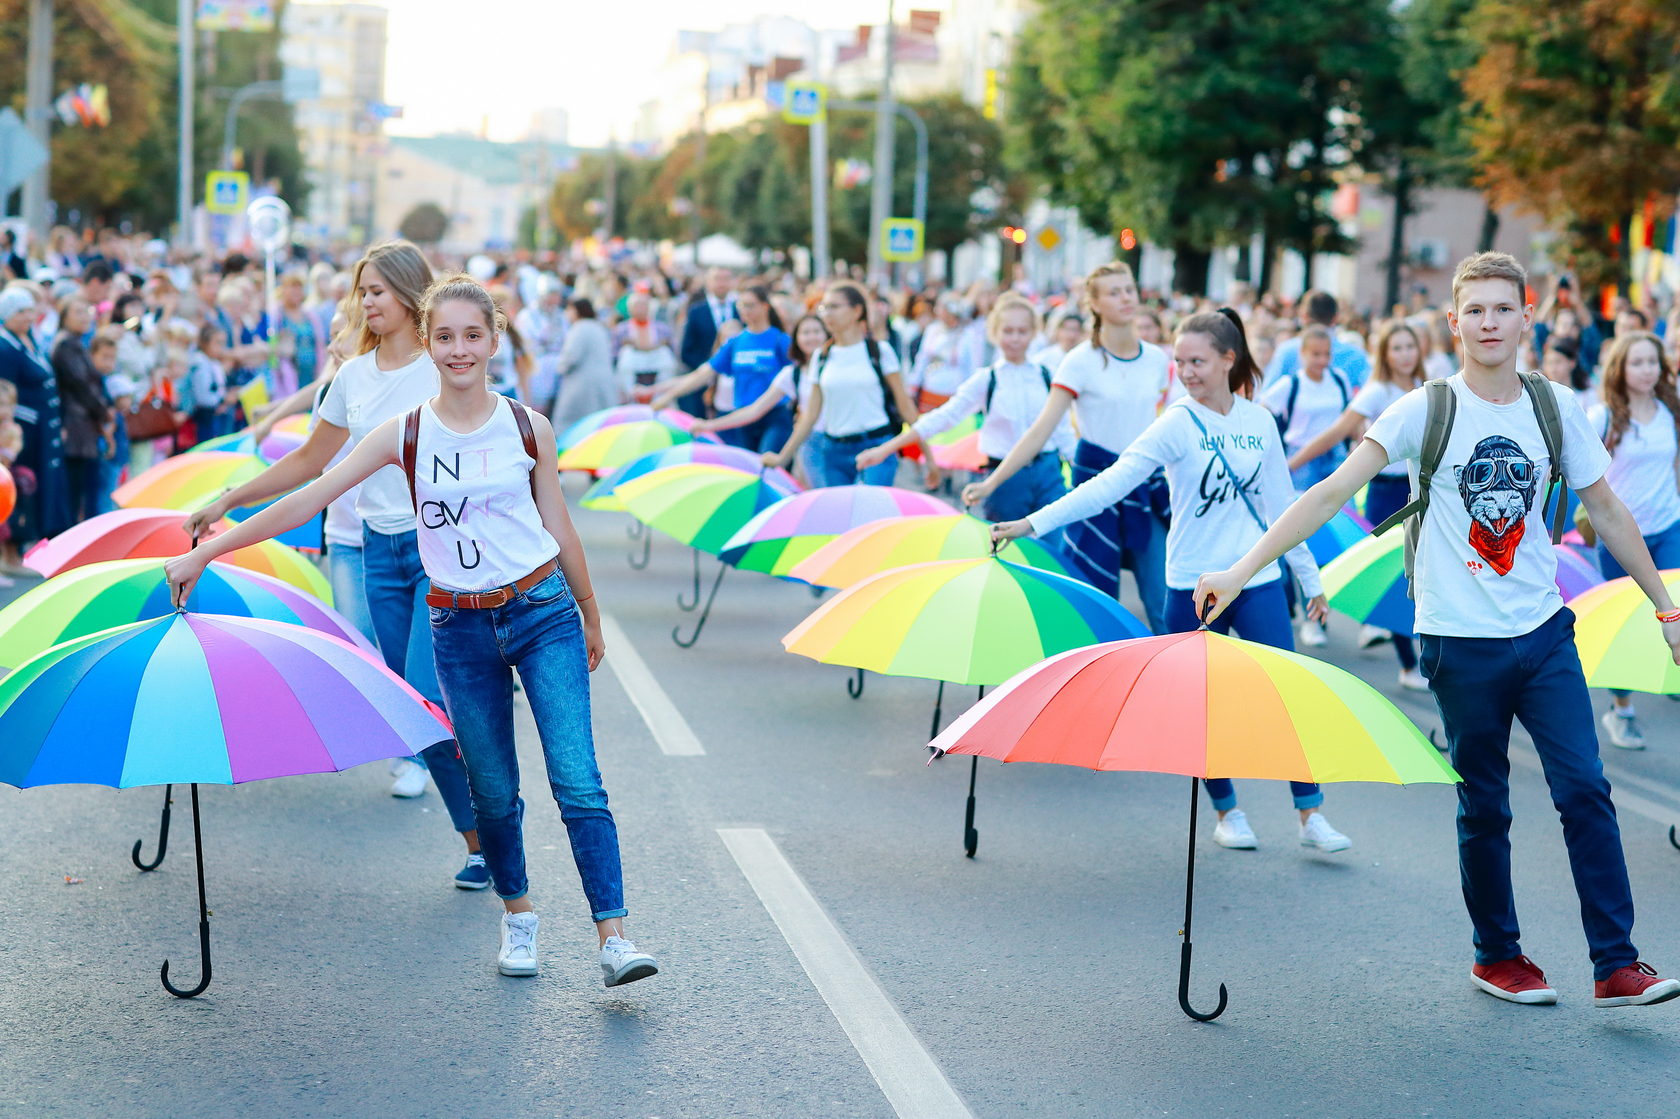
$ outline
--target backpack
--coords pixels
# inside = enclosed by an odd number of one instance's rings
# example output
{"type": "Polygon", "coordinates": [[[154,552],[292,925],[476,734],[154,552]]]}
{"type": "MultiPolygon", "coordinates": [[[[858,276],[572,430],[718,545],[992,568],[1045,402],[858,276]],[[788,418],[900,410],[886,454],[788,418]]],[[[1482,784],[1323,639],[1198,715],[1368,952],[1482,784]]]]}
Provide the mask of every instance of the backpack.
{"type": "MultiPolygon", "coordinates": [[[[993,397],[997,386],[997,372],[995,364],[988,370],[989,378],[984,403],[984,413],[990,414],[993,397]]],[[[1048,393],[1052,386],[1052,375],[1046,366],[1040,363],[1035,363],[1041,375],[1046,392],[1048,393]]]]}
{"type": "MultiPolygon", "coordinates": [[[[1408,583],[1408,596],[1416,599],[1413,579],[1417,544],[1424,514],[1428,508],[1431,481],[1448,444],[1456,412],[1456,397],[1447,379],[1432,379],[1423,385],[1427,405],[1424,436],[1419,458],[1419,470],[1409,503],[1374,528],[1371,535],[1381,535],[1402,522],[1406,523],[1404,564],[1408,583]]],[[[1564,532],[1567,486],[1562,474],[1563,432],[1560,412],[1548,379],[1536,372],[1517,373],[1533,407],[1551,465],[1542,511],[1557,497],[1551,513],[1551,541],[1556,545],[1564,532]]]]}
{"type": "MultiPolygon", "coordinates": [[[[412,503],[418,513],[415,477],[421,409],[421,404],[405,415],[401,451],[401,462],[407,481],[412,503]]],[[[524,449],[537,465],[541,462],[534,432],[525,407],[511,398],[504,397],[512,410],[524,449]]],[[[531,487],[534,500],[536,495],[536,470],[534,465],[531,475],[531,487]]]]}
{"type": "MultiPolygon", "coordinates": [[[[877,377],[882,393],[884,410],[889,424],[896,431],[904,425],[895,397],[886,384],[879,342],[872,337],[865,337],[864,342],[870,363],[877,377]]],[[[828,359],[832,342],[818,354],[814,375],[819,379],[828,359]]],[[[793,375],[795,409],[799,398],[799,367],[795,365],[793,375]]]]}

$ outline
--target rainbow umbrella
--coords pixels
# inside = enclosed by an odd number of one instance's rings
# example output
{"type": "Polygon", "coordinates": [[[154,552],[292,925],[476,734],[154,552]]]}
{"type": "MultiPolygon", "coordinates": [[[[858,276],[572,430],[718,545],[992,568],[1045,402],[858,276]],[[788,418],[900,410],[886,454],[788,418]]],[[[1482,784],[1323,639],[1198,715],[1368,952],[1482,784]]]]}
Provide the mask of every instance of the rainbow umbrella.
{"type": "Polygon", "coordinates": [[[931,444],[935,463],[942,469],[980,473],[986,471],[988,458],[980,448],[979,435],[975,433],[949,445],[931,444]]]}
{"type": "Polygon", "coordinates": [[[1080,766],[1092,769],[1183,774],[1192,778],[1185,909],[1178,995],[1183,1012],[1202,1022],[1218,1017],[1227,1005],[1227,989],[1221,983],[1217,1008],[1207,1013],[1194,1010],[1189,1001],[1194,860],[1199,778],[1220,777],[1326,782],[1455,783],[1460,779],[1423,735],[1372,687],[1350,673],[1313,658],[1202,631],[1123,641],[1068,651],[1024,671],[963,714],[931,744],[939,752],[1080,766]]]}
{"type": "MultiPolygon", "coordinates": [[[[1576,645],[1589,686],[1622,689],[1657,694],[1680,694],[1680,667],[1675,666],[1649,601],[1630,577],[1623,576],[1591,588],[1567,603],[1575,616],[1576,645]]],[[[1668,570],[1660,573],[1671,595],[1680,595],[1680,570],[1668,570]]]]}
{"type": "MultiPolygon", "coordinates": [[[[1366,536],[1322,568],[1323,586],[1330,606],[1362,623],[1398,633],[1409,634],[1415,629],[1415,612],[1404,570],[1404,532],[1398,529],[1379,536],[1366,536]]],[[[1566,601],[1585,588],[1603,582],[1597,571],[1564,545],[1554,545],[1559,561],[1556,583],[1566,601]]]]}
{"type": "MultiPolygon", "coordinates": [[[[165,558],[189,552],[193,540],[182,530],[183,514],[177,510],[130,508],[97,515],[54,537],[37,543],[23,558],[26,566],[48,578],[91,563],[134,558],[165,558]]],[[[274,541],[265,541],[219,556],[219,562],[274,576],[330,605],[332,599],[329,583],[318,568],[294,550],[274,541]]]]}
{"type": "Polygon", "coordinates": [[[193,451],[168,458],[126,482],[113,493],[113,501],[120,507],[142,507],[193,510],[207,503],[223,491],[251,480],[267,469],[267,464],[254,455],[222,451],[193,451]]]}
{"type": "Polygon", "coordinates": [[[1321,567],[1331,562],[1361,540],[1370,535],[1371,527],[1350,505],[1337,513],[1306,541],[1313,558],[1321,567]]]}
{"type": "MultiPolygon", "coordinates": [[[[617,492],[629,512],[648,527],[665,533],[694,549],[694,589],[692,602],[686,605],[679,595],[679,606],[688,611],[700,604],[700,552],[716,555],[737,530],[760,512],[787,497],[783,484],[772,476],[748,473],[725,466],[693,463],[667,467],[621,484],[617,492]]],[[[685,640],[674,627],[673,638],[680,647],[690,647],[698,640],[728,565],[721,563],[692,635],[685,640]]]]}
{"type": "MultiPolygon", "coordinates": [[[[648,421],[634,421],[610,426],[585,436],[559,455],[558,466],[561,471],[573,470],[586,471],[599,476],[645,455],[677,445],[692,442],[695,437],[680,429],[660,422],[648,421]]],[[[711,435],[702,435],[701,440],[717,442],[711,435]]]]}
{"type": "Polygon", "coordinates": [[[1554,580],[1564,600],[1568,602],[1605,582],[1604,577],[1595,563],[1567,544],[1554,544],[1557,561],[1557,569],[1554,580]]]}
{"type": "Polygon", "coordinates": [[[931,495],[889,486],[853,485],[814,489],[789,497],[764,510],[745,525],[727,542],[719,555],[723,562],[740,568],[788,577],[793,567],[830,541],[860,524],[903,516],[956,514],[957,510],[931,495]]]}
{"type": "Polygon", "coordinates": [[[231,784],[279,776],[342,770],[381,758],[411,755],[452,733],[415,692],[375,657],[315,629],[256,619],[175,613],[163,617],[103,631],[54,646],[0,679],[0,781],[21,788],[69,782],[122,787],[191,782],[200,910],[201,979],[189,990],[171,985],[166,961],[161,980],[171,995],[193,998],[208,987],[211,969],[197,784],[231,784]]]}
{"type": "Polygon", "coordinates": [[[557,436],[557,445],[562,452],[570,448],[587,436],[608,427],[637,422],[659,422],[685,432],[690,431],[695,421],[695,417],[676,409],[657,410],[646,404],[630,404],[607,408],[582,417],[570,425],[557,436]]]}
{"type": "Polygon", "coordinates": [[[804,489],[785,469],[765,470],[759,454],[726,444],[695,441],[666,448],[635,459],[597,480],[579,501],[582,506],[597,511],[624,511],[623,502],[615,492],[617,486],[666,467],[689,464],[701,464],[721,466],[755,475],[763,475],[787,497],[804,489]]]}
{"type": "MultiPolygon", "coordinates": [[[[86,565],[34,587],[0,610],[0,669],[13,667],[57,644],[117,626],[160,617],[175,612],[161,559],[127,559],[86,565]]],[[[307,626],[346,640],[371,654],[376,651],[352,624],[311,596],[278,579],[220,562],[210,563],[195,588],[189,606],[201,612],[259,618],[307,626]]]]}
{"type": "Polygon", "coordinates": [[[1071,574],[1051,549],[1031,537],[1010,541],[1001,548],[994,548],[987,522],[967,514],[905,517],[869,522],[846,531],[792,568],[790,576],[819,587],[843,588],[890,569],[939,560],[984,557],[996,553],[1001,559],[1066,575],[1071,574]]]}

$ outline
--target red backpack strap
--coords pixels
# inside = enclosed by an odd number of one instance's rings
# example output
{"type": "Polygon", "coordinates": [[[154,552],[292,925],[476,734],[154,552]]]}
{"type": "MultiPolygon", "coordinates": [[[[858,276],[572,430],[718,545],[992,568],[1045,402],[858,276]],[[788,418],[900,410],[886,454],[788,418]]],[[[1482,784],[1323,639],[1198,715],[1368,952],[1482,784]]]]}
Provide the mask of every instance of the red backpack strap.
{"type": "Polygon", "coordinates": [[[420,406],[406,414],[404,422],[401,452],[401,463],[406,476],[412,503],[418,512],[415,476],[420,418],[420,406]]]}
{"type": "Polygon", "coordinates": [[[507,401],[512,411],[525,451],[533,461],[531,480],[533,496],[535,496],[535,487],[536,469],[540,462],[536,438],[526,407],[508,396],[507,401]]]}

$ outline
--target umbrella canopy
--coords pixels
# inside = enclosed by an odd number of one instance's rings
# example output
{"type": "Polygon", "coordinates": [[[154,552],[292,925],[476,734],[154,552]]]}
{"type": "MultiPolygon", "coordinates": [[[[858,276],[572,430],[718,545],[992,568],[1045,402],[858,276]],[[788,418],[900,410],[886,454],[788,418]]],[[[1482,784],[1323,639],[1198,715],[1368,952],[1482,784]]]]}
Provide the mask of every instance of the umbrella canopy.
{"type": "Polygon", "coordinates": [[[672,409],[656,410],[646,404],[631,404],[607,408],[581,417],[557,435],[557,446],[563,453],[587,436],[607,427],[636,422],[659,422],[686,432],[692,428],[696,418],[679,410],[672,409]]]}
{"type": "MultiPolygon", "coordinates": [[[[585,436],[559,454],[559,470],[579,470],[601,475],[643,456],[673,446],[692,442],[694,437],[685,431],[662,422],[650,421],[633,421],[609,426],[585,436]]],[[[708,442],[717,442],[710,435],[700,437],[708,442]]]]}
{"type": "MultiPolygon", "coordinates": [[[[1630,577],[1622,577],[1596,586],[1568,603],[1575,616],[1576,645],[1589,686],[1624,689],[1659,694],[1680,694],[1680,669],[1673,662],[1648,599],[1630,577]]],[[[1668,570],[1660,573],[1672,596],[1680,594],[1680,570],[1668,570]]]]}
{"type": "Polygon", "coordinates": [[[996,685],[1049,655],[1086,645],[1148,634],[1147,628],[1109,596],[1076,579],[990,557],[918,564],[886,572],[855,584],[822,606],[781,640],[788,651],[826,662],[894,675],[913,676],[959,684],[996,685]]]}
{"type": "Polygon", "coordinates": [[[696,441],[666,448],[635,459],[601,478],[585,493],[580,503],[587,508],[599,511],[624,511],[623,501],[615,492],[617,486],[666,467],[688,464],[702,464],[722,466],[755,475],[762,475],[786,497],[804,489],[788,472],[780,468],[766,471],[759,455],[734,446],[696,441]]]}
{"type": "MultiPolygon", "coordinates": [[[[1415,612],[1404,571],[1404,531],[1397,529],[1379,536],[1366,536],[1323,568],[1323,583],[1330,607],[1361,622],[1399,633],[1412,633],[1415,625],[1415,612]]],[[[1585,588],[1603,581],[1594,568],[1565,545],[1554,545],[1559,561],[1556,582],[1566,601],[1585,588]]]]}
{"type": "Polygon", "coordinates": [[[1331,562],[1361,540],[1369,536],[1371,525],[1353,511],[1351,505],[1337,513],[1306,541],[1315,562],[1322,566],[1331,562]]]}
{"type": "Polygon", "coordinates": [[[648,525],[708,554],[717,554],[734,533],[757,514],[787,497],[779,480],[722,466],[695,463],[666,467],[622,484],[617,493],[631,514],[648,525]]]}
{"type": "Polygon", "coordinates": [[[166,459],[123,484],[113,494],[113,501],[119,506],[192,510],[204,505],[225,490],[251,480],[267,468],[267,464],[255,455],[221,451],[193,451],[166,459]]]}
{"type": "MultiPolygon", "coordinates": [[[[117,626],[158,618],[175,612],[161,559],[129,559],[86,565],[30,589],[0,610],[0,668],[12,668],[57,644],[117,626]]],[[[372,654],[375,648],[345,619],[309,595],[276,578],[219,562],[210,563],[193,591],[189,605],[198,611],[241,617],[254,617],[306,626],[346,640],[372,654]]]]}
{"type": "MultiPolygon", "coordinates": [[[[792,577],[820,587],[845,588],[881,572],[913,564],[952,559],[984,558],[995,552],[987,522],[968,514],[903,517],[869,522],[850,529],[820,548],[791,569],[792,577]]],[[[1000,559],[1066,575],[1071,574],[1050,548],[1031,538],[1020,538],[995,550],[1000,559]]]]}
{"type": "Polygon", "coordinates": [[[123,787],[169,783],[235,783],[278,776],[342,770],[374,760],[411,755],[452,734],[414,691],[377,659],[340,640],[305,627],[256,619],[176,613],[109,630],[52,647],[0,680],[0,781],[21,788],[68,782],[123,787]]]}
{"type": "Polygon", "coordinates": [[[861,524],[903,516],[956,514],[956,510],[946,503],[927,494],[887,486],[851,485],[815,489],[784,499],[755,516],[728,541],[719,556],[726,564],[779,576],[789,575],[793,567],[832,539],[861,524]]]}
{"type": "MultiPolygon", "coordinates": [[[[165,558],[186,553],[192,546],[191,538],[180,528],[185,517],[179,510],[132,508],[97,515],[50,539],[37,543],[24,557],[24,565],[49,578],[90,563],[133,558],[165,558]]],[[[318,567],[292,549],[274,541],[264,541],[220,556],[219,562],[274,576],[328,604],[332,601],[329,583],[318,567]]]]}
{"type": "Polygon", "coordinates": [[[1347,781],[1455,783],[1460,779],[1418,729],[1377,691],[1353,674],[1313,658],[1201,630],[1075,649],[1024,671],[955,720],[931,745],[947,753],[980,755],[1004,761],[1052,762],[1095,769],[1169,773],[1200,777],[1253,778],[1315,782],[1347,781]]]}
{"type": "Polygon", "coordinates": [[[976,432],[948,445],[931,444],[935,464],[945,470],[959,470],[977,473],[985,471],[988,460],[979,444],[979,436],[976,432]]]}

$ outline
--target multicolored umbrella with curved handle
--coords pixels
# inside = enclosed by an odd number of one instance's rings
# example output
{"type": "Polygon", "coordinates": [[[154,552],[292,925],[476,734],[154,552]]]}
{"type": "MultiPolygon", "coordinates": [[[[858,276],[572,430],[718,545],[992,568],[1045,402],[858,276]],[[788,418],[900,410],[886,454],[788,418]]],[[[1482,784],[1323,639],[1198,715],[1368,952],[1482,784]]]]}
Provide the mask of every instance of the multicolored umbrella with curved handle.
{"type": "Polygon", "coordinates": [[[761,475],[788,497],[805,489],[790,473],[780,467],[766,471],[758,454],[727,444],[695,441],[666,448],[635,459],[596,481],[579,501],[582,506],[597,511],[624,511],[624,503],[614,490],[621,484],[671,466],[697,464],[722,466],[757,476],[761,475]]]}
{"type": "Polygon", "coordinates": [[[686,432],[692,429],[696,418],[680,410],[670,409],[656,410],[646,404],[630,404],[607,408],[582,417],[557,434],[557,447],[563,452],[588,436],[607,427],[637,422],[659,422],[686,432]]]}
{"type": "Polygon", "coordinates": [[[887,570],[936,560],[981,558],[994,554],[1004,560],[1072,576],[1050,547],[1028,537],[1010,541],[1000,548],[994,548],[988,523],[967,513],[896,518],[869,522],[846,531],[792,568],[792,577],[820,587],[844,588],[887,570]]]}
{"type": "MultiPolygon", "coordinates": [[[[1575,642],[1589,686],[1622,689],[1657,694],[1680,694],[1680,666],[1675,665],[1649,600],[1631,578],[1624,576],[1596,586],[1567,602],[1575,616],[1575,642]]],[[[1680,596],[1680,569],[1660,572],[1671,597],[1680,596]]]]}
{"type": "MultiPolygon", "coordinates": [[[[673,446],[690,443],[696,438],[678,427],[655,421],[633,421],[611,425],[586,435],[560,453],[558,463],[559,470],[586,471],[599,476],[641,457],[673,446]]],[[[717,442],[712,435],[701,435],[699,439],[709,442],[717,442]]]]}
{"type": "Polygon", "coordinates": [[[1455,783],[1460,779],[1426,738],[1373,687],[1348,672],[1313,658],[1203,631],[1116,642],[1068,651],[1022,672],[959,717],[930,744],[937,752],[1115,770],[1179,774],[1191,777],[1190,833],[1179,987],[1179,1005],[1192,1019],[1212,1020],[1225,1010],[1228,995],[1222,983],[1217,1007],[1211,1012],[1196,1011],[1189,1002],[1194,854],[1200,778],[1215,777],[1330,782],[1455,783]]]}
{"type": "Polygon", "coordinates": [[[725,564],[779,576],[790,576],[793,567],[828,542],[860,524],[892,518],[922,515],[954,515],[957,511],[943,501],[928,494],[887,486],[851,485],[808,490],[770,506],[742,527],[725,545],[719,555],[725,564]]]}
{"type": "Polygon", "coordinates": [[[64,783],[97,784],[120,788],[152,784],[191,783],[199,889],[202,977],[194,988],[175,988],[164,964],[162,985],[177,997],[194,997],[207,988],[212,973],[197,784],[231,784],[287,775],[337,771],[384,758],[410,755],[452,736],[451,730],[410,687],[386,668],[382,661],[333,636],[300,626],[248,618],[172,613],[162,618],[106,630],[55,646],[0,679],[0,781],[21,788],[64,783]]]}
{"type": "MultiPolygon", "coordinates": [[[[57,644],[114,627],[162,617],[175,612],[161,559],[129,559],[86,565],[35,586],[0,610],[0,668],[11,668],[57,644]]],[[[241,617],[253,617],[307,626],[346,640],[371,654],[376,651],[354,625],[311,596],[278,579],[218,561],[208,564],[187,605],[195,611],[241,617]]]]}
{"type": "Polygon", "coordinates": [[[1306,542],[1315,561],[1322,567],[1344,553],[1355,544],[1369,536],[1372,526],[1353,510],[1352,504],[1338,512],[1318,530],[1310,536],[1306,542]]]}

